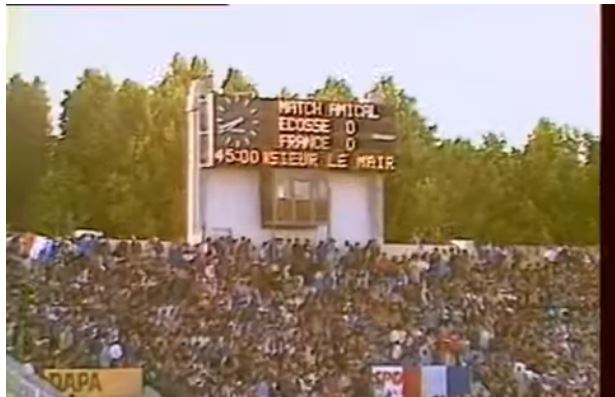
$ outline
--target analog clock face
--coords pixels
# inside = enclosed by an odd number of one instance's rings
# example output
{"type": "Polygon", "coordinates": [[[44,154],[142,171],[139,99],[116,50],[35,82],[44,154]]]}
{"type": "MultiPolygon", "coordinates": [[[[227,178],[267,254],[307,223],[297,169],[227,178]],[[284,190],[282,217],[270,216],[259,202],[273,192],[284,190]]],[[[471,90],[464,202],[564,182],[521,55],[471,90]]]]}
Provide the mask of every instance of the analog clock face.
{"type": "Polygon", "coordinates": [[[257,134],[259,122],[257,118],[258,110],[252,98],[222,96],[217,98],[216,110],[217,138],[225,147],[233,147],[237,148],[244,147],[249,147],[257,134]]]}

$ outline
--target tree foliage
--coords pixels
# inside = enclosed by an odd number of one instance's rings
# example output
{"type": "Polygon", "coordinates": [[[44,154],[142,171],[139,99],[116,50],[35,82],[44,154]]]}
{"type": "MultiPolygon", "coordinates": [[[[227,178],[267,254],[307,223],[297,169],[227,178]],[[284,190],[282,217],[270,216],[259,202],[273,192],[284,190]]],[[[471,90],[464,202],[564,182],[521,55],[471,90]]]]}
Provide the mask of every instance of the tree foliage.
{"type": "MultiPolygon", "coordinates": [[[[62,103],[61,138],[49,137],[48,103],[42,82],[36,78],[31,84],[16,76],[7,82],[7,209],[9,222],[17,226],[51,234],[65,233],[77,228],[96,228],[114,236],[156,236],[167,239],[180,239],[185,229],[186,133],[185,101],[191,81],[212,74],[205,59],[194,57],[189,61],[176,53],[159,85],[146,86],[127,80],[118,85],[107,75],[95,70],[85,70],[75,88],[66,92],[62,103]]],[[[417,238],[439,242],[451,238],[467,238],[498,243],[535,244],[596,244],[598,240],[598,197],[600,142],[595,135],[544,119],[539,120],[523,149],[511,148],[501,134],[487,132],[478,146],[465,139],[445,139],[438,137],[436,126],[429,125],[418,109],[417,101],[406,93],[391,76],[379,80],[365,96],[394,108],[399,134],[397,172],[386,177],[386,234],[389,241],[409,242],[417,238]]],[[[358,99],[347,80],[329,77],[321,88],[307,95],[320,100],[354,100],[358,99]]],[[[259,95],[256,85],[239,70],[230,68],[220,88],[226,94],[259,95]]],[[[278,96],[295,99],[297,94],[284,87],[278,96]]]]}
{"type": "Polygon", "coordinates": [[[346,100],[351,101],[356,99],[348,82],[344,79],[338,79],[330,76],[325,82],[324,86],[316,90],[308,96],[323,101],[341,101],[346,100]]]}
{"type": "Polygon", "coordinates": [[[15,75],[6,83],[7,113],[7,156],[6,160],[7,172],[7,221],[12,228],[23,229],[29,227],[35,219],[32,210],[32,200],[39,185],[45,169],[45,149],[51,129],[48,116],[50,111],[49,103],[43,83],[38,77],[31,82],[25,81],[19,75],[15,75]]]}
{"type": "Polygon", "coordinates": [[[65,93],[61,123],[63,138],[52,142],[49,155],[52,164],[41,187],[37,208],[38,218],[37,227],[49,233],[64,233],[77,228],[96,228],[115,236],[157,236],[167,239],[179,239],[184,231],[185,217],[184,209],[186,172],[185,165],[186,129],[185,101],[191,81],[206,75],[209,71],[206,61],[195,57],[188,63],[182,56],[175,54],[161,83],[148,88],[127,80],[117,87],[109,77],[95,70],[86,70],[75,89],[65,93]]]}
{"type": "Polygon", "coordinates": [[[221,87],[223,93],[225,94],[244,95],[257,96],[258,94],[256,87],[239,69],[229,68],[226,75],[221,87]]]}

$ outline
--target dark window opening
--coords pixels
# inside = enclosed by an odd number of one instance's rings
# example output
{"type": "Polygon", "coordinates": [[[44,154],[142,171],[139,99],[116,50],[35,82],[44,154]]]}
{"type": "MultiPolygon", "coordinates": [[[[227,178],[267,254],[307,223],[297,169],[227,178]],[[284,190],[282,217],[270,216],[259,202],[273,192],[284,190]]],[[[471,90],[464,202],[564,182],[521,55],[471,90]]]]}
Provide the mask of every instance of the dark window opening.
{"type": "Polygon", "coordinates": [[[316,176],[293,176],[280,173],[276,174],[275,170],[263,170],[261,176],[261,202],[263,226],[268,227],[313,227],[329,222],[329,191],[326,179],[316,176]]]}

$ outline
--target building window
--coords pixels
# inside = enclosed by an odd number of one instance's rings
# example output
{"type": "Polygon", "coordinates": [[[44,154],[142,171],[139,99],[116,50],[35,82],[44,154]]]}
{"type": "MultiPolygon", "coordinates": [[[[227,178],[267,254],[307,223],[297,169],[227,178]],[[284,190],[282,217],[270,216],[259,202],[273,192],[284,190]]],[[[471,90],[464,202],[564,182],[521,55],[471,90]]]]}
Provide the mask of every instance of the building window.
{"type": "Polygon", "coordinates": [[[299,177],[284,173],[274,174],[276,170],[267,170],[262,172],[261,181],[261,203],[263,223],[264,227],[313,227],[327,222],[329,218],[329,191],[326,179],[316,176],[303,176],[299,177]]]}
{"type": "Polygon", "coordinates": [[[329,194],[328,189],[328,185],[325,180],[319,180],[315,187],[316,189],[316,198],[319,200],[327,200],[327,198],[329,194]]]}
{"type": "Polygon", "coordinates": [[[282,180],[277,183],[276,190],[276,198],[279,199],[291,199],[292,195],[291,194],[291,185],[290,180],[282,180]]]}
{"type": "Polygon", "coordinates": [[[296,200],[308,201],[312,199],[312,189],[313,181],[307,180],[293,180],[293,194],[292,198],[296,200]]]}

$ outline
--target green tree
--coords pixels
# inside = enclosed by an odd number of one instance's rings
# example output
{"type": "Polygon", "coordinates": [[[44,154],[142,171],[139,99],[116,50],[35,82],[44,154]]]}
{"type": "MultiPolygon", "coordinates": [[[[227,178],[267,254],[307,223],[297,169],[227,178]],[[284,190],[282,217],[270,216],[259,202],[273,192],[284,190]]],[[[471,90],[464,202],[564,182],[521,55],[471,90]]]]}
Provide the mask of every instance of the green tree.
{"type": "Polygon", "coordinates": [[[114,235],[126,237],[131,235],[148,236],[154,235],[153,222],[156,218],[149,203],[151,191],[149,187],[151,174],[156,171],[147,165],[147,153],[151,138],[150,133],[153,128],[153,123],[151,105],[151,96],[149,90],[132,81],[125,80],[119,89],[116,96],[117,123],[118,133],[121,137],[122,146],[117,149],[116,156],[117,162],[108,177],[108,184],[113,187],[109,192],[107,208],[109,218],[108,231],[114,235]]]}
{"type": "Polygon", "coordinates": [[[299,98],[299,94],[291,92],[287,87],[283,87],[279,93],[278,92],[278,97],[284,99],[295,99],[299,98]]]}
{"type": "MultiPolygon", "coordinates": [[[[588,225],[588,217],[594,211],[579,205],[584,202],[582,189],[584,176],[584,165],[579,153],[583,143],[580,131],[565,125],[559,126],[547,119],[541,119],[529,138],[523,154],[523,160],[518,169],[517,184],[522,196],[531,204],[537,215],[533,225],[539,225],[540,235],[532,236],[546,243],[576,243],[584,240],[583,235],[592,232],[582,225],[588,225]]],[[[598,186],[586,185],[587,192],[597,192],[598,186]]]]}
{"type": "Polygon", "coordinates": [[[50,108],[43,82],[37,76],[30,82],[25,81],[18,74],[10,78],[6,86],[7,104],[7,135],[6,139],[7,147],[7,221],[11,227],[21,230],[31,228],[33,222],[32,203],[45,171],[45,162],[47,145],[51,131],[49,116],[50,108]]]}
{"type": "Polygon", "coordinates": [[[326,101],[349,101],[356,100],[356,96],[354,95],[350,86],[345,79],[338,79],[331,77],[327,78],[323,87],[318,89],[308,96],[317,100],[326,101]]]}
{"type": "Polygon", "coordinates": [[[439,194],[439,182],[429,171],[434,160],[436,150],[433,129],[428,126],[425,119],[418,110],[416,100],[408,95],[391,77],[387,76],[378,81],[366,96],[375,97],[394,110],[396,125],[398,131],[396,172],[385,179],[385,235],[388,241],[407,242],[415,238],[434,232],[444,219],[443,198],[439,194]]]}
{"type": "Polygon", "coordinates": [[[83,227],[107,230],[110,225],[107,207],[110,198],[114,195],[113,190],[117,187],[112,183],[126,140],[118,128],[117,119],[116,87],[110,76],[93,69],[87,69],[80,78],[76,89],[66,94],[62,124],[64,138],[58,146],[58,155],[63,157],[61,164],[72,169],[66,173],[74,175],[75,180],[67,190],[71,197],[66,199],[73,203],[67,210],[78,227],[83,227]]]}
{"type": "Polygon", "coordinates": [[[225,77],[222,83],[221,87],[224,94],[247,95],[254,96],[258,96],[258,91],[255,84],[252,83],[239,69],[229,68],[225,77]]]}
{"type": "Polygon", "coordinates": [[[578,211],[582,211],[583,215],[583,227],[579,228],[582,235],[579,239],[581,244],[597,244],[600,240],[599,234],[600,226],[600,199],[599,195],[600,179],[600,140],[595,136],[587,132],[582,135],[583,158],[582,165],[581,182],[577,188],[579,196],[578,207],[578,211]]]}
{"type": "Polygon", "coordinates": [[[77,167],[72,167],[68,159],[61,152],[62,138],[51,138],[49,153],[47,160],[48,166],[32,204],[32,209],[35,214],[35,219],[32,227],[33,231],[40,232],[55,236],[64,235],[79,226],[76,220],[76,214],[77,203],[73,202],[75,190],[83,187],[79,185],[79,171],[77,167]]]}

